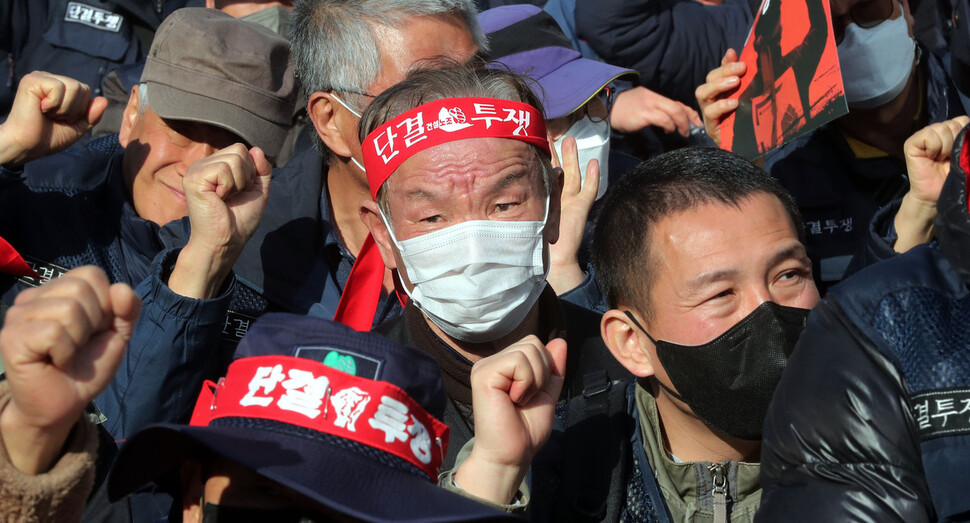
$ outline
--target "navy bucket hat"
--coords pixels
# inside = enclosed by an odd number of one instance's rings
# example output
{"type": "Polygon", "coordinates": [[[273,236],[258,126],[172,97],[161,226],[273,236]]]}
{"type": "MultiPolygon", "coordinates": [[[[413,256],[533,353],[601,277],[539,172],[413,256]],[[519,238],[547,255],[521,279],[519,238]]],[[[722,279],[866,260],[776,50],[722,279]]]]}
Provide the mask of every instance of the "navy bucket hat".
{"type": "Polygon", "coordinates": [[[286,314],[268,314],[259,319],[239,344],[235,358],[224,379],[203,388],[190,425],[156,424],[137,433],[122,447],[108,481],[109,498],[118,499],[175,472],[184,458],[218,455],[349,517],[367,521],[499,521],[513,517],[436,486],[438,469],[447,449],[447,428],[442,422],[447,399],[436,362],[424,353],[396,344],[376,334],[357,332],[341,324],[322,319],[286,314]]]}

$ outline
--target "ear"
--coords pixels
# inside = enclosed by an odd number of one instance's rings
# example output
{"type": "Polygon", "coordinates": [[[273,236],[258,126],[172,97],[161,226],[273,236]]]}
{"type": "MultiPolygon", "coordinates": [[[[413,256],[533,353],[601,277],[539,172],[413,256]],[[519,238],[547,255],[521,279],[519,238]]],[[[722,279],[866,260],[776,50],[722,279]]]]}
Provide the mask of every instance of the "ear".
{"type": "Polygon", "coordinates": [[[554,172],[550,194],[548,219],[543,233],[545,241],[549,244],[554,244],[558,241],[560,233],[561,203],[561,199],[564,181],[564,174],[562,168],[556,167],[553,172],[554,172]]]}
{"type": "Polygon", "coordinates": [[[652,357],[652,347],[645,345],[651,343],[645,336],[641,336],[641,332],[623,311],[616,309],[611,309],[604,314],[601,320],[601,335],[605,344],[616,360],[634,375],[638,377],[646,377],[654,375],[655,369],[652,357]]]}
{"type": "Polygon", "coordinates": [[[180,472],[182,491],[183,517],[183,523],[201,523],[203,519],[202,501],[204,487],[202,479],[202,467],[200,463],[194,460],[188,459],[181,463],[180,472]]]}
{"type": "MultiPolygon", "coordinates": [[[[319,92],[311,93],[307,105],[308,115],[314,126],[317,134],[325,145],[337,156],[348,158],[352,156],[351,148],[341,131],[341,125],[351,125],[350,123],[342,120],[338,121],[338,113],[336,109],[337,102],[333,100],[331,93],[319,92]]],[[[356,133],[356,125],[352,130],[356,133]]]]}
{"type": "Polygon", "coordinates": [[[123,112],[121,124],[119,132],[119,141],[122,146],[126,148],[131,139],[131,131],[135,123],[139,117],[138,115],[140,102],[138,84],[132,87],[128,102],[123,112]]]}
{"type": "Polygon", "coordinates": [[[370,200],[362,200],[360,206],[359,211],[361,219],[368,228],[375,241],[387,268],[393,270],[398,268],[398,265],[390,235],[380,213],[379,207],[376,201],[370,200]]]}

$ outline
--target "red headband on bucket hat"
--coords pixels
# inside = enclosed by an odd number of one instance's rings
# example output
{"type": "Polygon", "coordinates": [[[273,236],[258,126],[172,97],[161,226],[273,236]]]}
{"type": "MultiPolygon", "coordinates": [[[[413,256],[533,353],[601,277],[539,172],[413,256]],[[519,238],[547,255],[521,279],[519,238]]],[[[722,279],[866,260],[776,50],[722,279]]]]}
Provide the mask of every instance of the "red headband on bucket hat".
{"type": "Polygon", "coordinates": [[[109,496],[115,500],[176,470],[184,458],[201,455],[220,456],[350,517],[368,521],[485,521],[509,517],[486,506],[438,488],[435,481],[447,447],[447,427],[441,422],[447,399],[436,362],[422,352],[393,343],[376,334],[361,333],[329,320],[286,314],[268,314],[259,319],[237,347],[237,357],[222,380],[204,386],[190,425],[155,425],[136,433],[121,449],[109,479],[109,496]]]}

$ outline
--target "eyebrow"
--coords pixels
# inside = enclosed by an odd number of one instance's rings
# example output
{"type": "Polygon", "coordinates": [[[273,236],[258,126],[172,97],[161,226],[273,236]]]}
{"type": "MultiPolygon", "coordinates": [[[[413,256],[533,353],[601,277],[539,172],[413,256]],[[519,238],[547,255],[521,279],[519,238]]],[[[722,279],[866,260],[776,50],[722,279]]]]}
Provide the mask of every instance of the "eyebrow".
{"type": "MultiPolygon", "coordinates": [[[[729,279],[738,275],[739,271],[735,269],[728,269],[705,272],[693,278],[687,282],[687,289],[689,293],[694,293],[706,286],[716,282],[729,279]]],[[[775,253],[770,259],[768,266],[773,267],[789,259],[796,258],[801,260],[806,258],[806,254],[804,246],[799,243],[797,243],[775,253]]]]}
{"type": "MultiPolygon", "coordinates": [[[[488,191],[493,193],[501,191],[512,185],[517,181],[527,176],[527,172],[523,170],[511,173],[507,175],[495,183],[488,191]]],[[[440,196],[421,187],[418,187],[407,190],[405,196],[408,201],[415,201],[419,200],[428,201],[434,201],[440,198],[440,196]]]]}
{"type": "Polygon", "coordinates": [[[789,259],[796,258],[800,260],[807,258],[807,254],[804,246],[800,243],[796,243],[774,254],[770,260],[768,266],[773,267],[789,259]]]}
{"type": "Polygon", "coordinates": [[[421,188],[414,188],[408,190],[405,195],[406,200],[411,201],[415,201],[419,200],[426,201],[435,201],[439,197],[432,193],[421,188]]]}
{"type": "Polygon", "coordinates": [[[525,177],[528,173],[524,170],[520,170],[515,172],[514,172],[507,175],[493,185],[491,192],[497,192],[507,188],[517,181],[525,177]]]}
{"type": "Polygon", "coordinates": [[[720,281],[734,277],[740,272],[735,269],[730,269],[728,270],[720,270],[705,272],[693,278],[687,282],[687,291],[690,293],[695,293],[700,289],[715,282],[720,281]]]}

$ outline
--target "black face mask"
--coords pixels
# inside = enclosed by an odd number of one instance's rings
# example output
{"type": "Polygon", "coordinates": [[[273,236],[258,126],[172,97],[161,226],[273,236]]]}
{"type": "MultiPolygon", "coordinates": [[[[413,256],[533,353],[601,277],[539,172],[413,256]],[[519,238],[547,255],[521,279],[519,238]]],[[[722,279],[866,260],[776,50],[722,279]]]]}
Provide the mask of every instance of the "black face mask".
{"type": "Polygon", "coordinates": [[[241,523],[264,523],[268,522],[279,523],[316,523],[330,520],[314,516],[307,516],[304,512],[285,509],[245,508],[204,502],[203,507],[203,523],[216,523],[220,522],[241,523]]]}
{"type": "Polygon", "coordinates": [[[762,427],[768,406],[793,348],[806,323],[809,310],[781,306],[772,302],[765,302],[724,333],[706,344],[695,346],[684,346],[652,338],[629,311],[625,312],[656,346],[658,358],[673,385],[680,393],[676,393],[658,381],[671,395],[687,404],[698,418],[711,428],[738,439],[759,440],[762,435],[762,427]]]}

